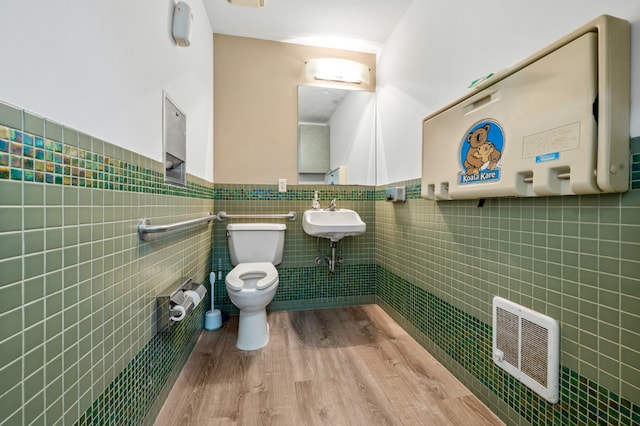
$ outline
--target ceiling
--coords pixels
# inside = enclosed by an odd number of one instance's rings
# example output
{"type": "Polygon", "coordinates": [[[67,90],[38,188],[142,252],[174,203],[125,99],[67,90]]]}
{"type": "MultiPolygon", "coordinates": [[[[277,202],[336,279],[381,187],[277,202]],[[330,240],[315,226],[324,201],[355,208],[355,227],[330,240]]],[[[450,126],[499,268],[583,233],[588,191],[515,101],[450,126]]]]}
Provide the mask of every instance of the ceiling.
{"type": "Polygon", "coordinates": [[[340,89],[324,87],[304,86],[299,86],[298,95],[298,104],[299,108],[298,115],[298,121],[306,123],[317,123],[326,124],[349,91],[344,89],[340,89]]]}
{"type": "Polygon", "coordinates": [[[203,0],[214,33],[302,44],[374,53],[382,46],[395,25],[407,9],[413,0],[265,0],[265,8],[255,8],[230,4],[227,0],[203,0]]]}

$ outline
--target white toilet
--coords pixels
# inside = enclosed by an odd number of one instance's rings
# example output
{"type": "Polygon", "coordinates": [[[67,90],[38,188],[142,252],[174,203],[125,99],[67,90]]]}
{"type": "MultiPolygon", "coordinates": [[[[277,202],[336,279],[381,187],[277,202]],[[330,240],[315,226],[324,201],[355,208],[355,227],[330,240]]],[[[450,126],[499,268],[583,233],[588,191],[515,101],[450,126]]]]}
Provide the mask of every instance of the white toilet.
{"type": "Polygon", "coordinates": [[[226,226],[231,263],[235,266],[226,276],[226,286],[229,297],[235,306],[240,310],[238,335],[236,347],[242,350],[255,350],[263,347],[269,342],[269,327],[267,322],[266,307],[274,297],[279,283],[278,273],[274,265],[280,264],[282,260],[286,224],[245,223],[243,224],[230,224],[226,226]]]}

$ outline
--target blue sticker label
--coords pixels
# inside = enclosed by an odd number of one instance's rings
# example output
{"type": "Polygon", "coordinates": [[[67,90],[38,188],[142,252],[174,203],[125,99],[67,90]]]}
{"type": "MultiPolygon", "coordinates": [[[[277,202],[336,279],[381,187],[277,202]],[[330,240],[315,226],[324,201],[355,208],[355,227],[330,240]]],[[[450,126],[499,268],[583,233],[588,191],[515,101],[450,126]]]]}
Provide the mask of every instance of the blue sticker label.
{"type": "Polygon", "coordinates": [[[501,159],[505,144],[504,132],[498,123],[493,120],[488,119],[477,123],[466,132],[462,141],[460,151],[460,163],[462,170],[459,176],[459,185],[481,183],[495,182],[500,180],[501,173],[501,159]]]}
{"type": "Polygon", "coordinates": [[[544,154],[536,156],[536,163],[540,163],[545,162],[557,160],[559,159],[559,152],[554,152],[556,153],[552,153],[544,154]]]}

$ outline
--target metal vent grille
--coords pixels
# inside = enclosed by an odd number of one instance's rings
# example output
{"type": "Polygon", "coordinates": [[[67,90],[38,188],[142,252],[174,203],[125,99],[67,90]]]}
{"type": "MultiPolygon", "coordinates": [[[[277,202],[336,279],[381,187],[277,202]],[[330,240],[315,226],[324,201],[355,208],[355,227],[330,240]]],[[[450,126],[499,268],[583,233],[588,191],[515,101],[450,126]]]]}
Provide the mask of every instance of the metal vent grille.
{"type": "Polygon", "coordinates": [[[548,336],[549,330],[539,325],[522,318],[522,328],[521,353],[522,353],[521,366],[522,371],[541,385],[547,388],[548,352],[548,336]]]}
{"type": "Polygon", "coordinates": [[[513,365],[518,365],[519,349],[518,343],[519,341],[519,316],[500,308],[497,308],[497,329],[501,331],[496,336],[497,341],[496,344],[504,354],[504,360],[513,365]]]}
{"type": "Polygon", "coordinates": [[[557,322],[551,318],[522,306],[496,296],[493,301],[493,354],[495,363],[533,390],[552,403],[558,402],[559,377],[559,327],[557,322]]]}

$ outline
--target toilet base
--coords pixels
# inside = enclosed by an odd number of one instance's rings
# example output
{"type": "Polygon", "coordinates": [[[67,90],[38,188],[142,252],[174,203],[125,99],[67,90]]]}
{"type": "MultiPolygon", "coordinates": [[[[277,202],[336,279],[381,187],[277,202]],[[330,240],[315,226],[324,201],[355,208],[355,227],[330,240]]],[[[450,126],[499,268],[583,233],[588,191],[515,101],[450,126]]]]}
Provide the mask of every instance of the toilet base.
{"type": "Polygon", "coordinates": [[[259,349],[267,345],[269,341],[269,326],[267,322],[267,318],[266,307],[260,310],[247,312],[241,310],[239,317],[238,337],[237,339],[236,346],[238,349],[250,351],[259,349]]]}

